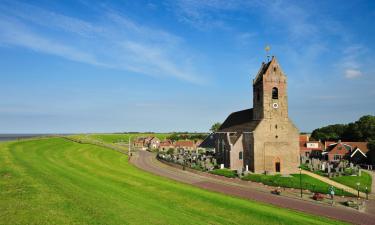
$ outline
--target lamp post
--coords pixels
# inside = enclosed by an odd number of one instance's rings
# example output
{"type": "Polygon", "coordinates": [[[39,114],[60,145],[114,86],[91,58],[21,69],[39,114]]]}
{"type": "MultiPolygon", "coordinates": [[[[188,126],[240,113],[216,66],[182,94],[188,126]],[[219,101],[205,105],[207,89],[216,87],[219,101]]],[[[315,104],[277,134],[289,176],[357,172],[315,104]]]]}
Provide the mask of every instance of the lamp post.
{"type": "Polygon", "coordinates": [[[302,197],[302,170],[303,169],[299,168],[299,185],[301,192],[301,199],[302,197]]]}
{"type": "Polygon", "coordinates": [[[357,197],[359,200],[359,189],[360,183],[358,182],[356,183],[357,187],[357,197]]]}

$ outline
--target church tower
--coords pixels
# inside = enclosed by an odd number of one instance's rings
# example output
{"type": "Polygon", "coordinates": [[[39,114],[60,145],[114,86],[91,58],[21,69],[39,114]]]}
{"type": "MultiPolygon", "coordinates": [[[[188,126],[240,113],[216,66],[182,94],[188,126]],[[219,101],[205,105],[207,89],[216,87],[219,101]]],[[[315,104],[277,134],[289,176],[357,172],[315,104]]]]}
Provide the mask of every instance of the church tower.
{"type": "Polygon", "coordinates": [[[253,109],[254,107],[253,118],[255,120],[272,119],[281,120],[288,120],[288,110],[287,87],[287,79],[275,57],[272,57],[271,62],[263,63],[257,75],[253,81],[253,109]]]}

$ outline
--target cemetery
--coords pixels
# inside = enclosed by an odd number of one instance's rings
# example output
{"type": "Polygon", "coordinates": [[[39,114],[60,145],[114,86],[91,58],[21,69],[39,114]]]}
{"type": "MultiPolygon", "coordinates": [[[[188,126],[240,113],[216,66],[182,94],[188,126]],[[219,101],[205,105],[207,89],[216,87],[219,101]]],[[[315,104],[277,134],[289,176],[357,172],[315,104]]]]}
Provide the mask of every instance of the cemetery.
{"type": "Polygon", "coordinates": [[[330,179],[365,193],[370,193],[371,191],[372,178],[371,175],[365,172],[357,165],[355,165],[346,160],[342,160],[335,163],[331,163],[327,161],[323,161],[319,159],[312,158],[305,163],[301,165],[302,169],[310,171],[321,176],[327,177],[330,179]]]}
{"type": "Polygon", "coordinates": [[[213,151],[203,150],[193,151],[189,151],[182,149],[177,149],[171,148],[166,151],[160,151],[156,154],[158,159],[177,164],[181,165],[183,168],[187,167],[201,171],[211,171],[218,167],[216,159],[213,151]]]}

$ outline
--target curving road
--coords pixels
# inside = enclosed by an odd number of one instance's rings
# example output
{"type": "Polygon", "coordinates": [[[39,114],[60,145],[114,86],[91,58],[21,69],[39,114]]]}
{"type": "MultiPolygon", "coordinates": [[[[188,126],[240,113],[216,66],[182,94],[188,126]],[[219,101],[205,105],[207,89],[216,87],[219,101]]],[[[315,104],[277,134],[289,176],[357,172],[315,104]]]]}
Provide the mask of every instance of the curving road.
{"type": "MultiPolygon", "coordinates": [[[[230,195],[262,202],[311,214],[322,216],[356,224],[364,224],[366,225],[375,224],[375,212],[368,212],[364,213],[352,209],[341,207],[333,207],[326,204],[319,204],[306,199],[304,200],[289,196],[278,196],[270,194],[270,188],[262,185],[245,181],[217,176],[205,173],[184,171],[174,166],[167,165],[158,161],[153,153],[145,151],[140,151],[130,159],[130,162],[139,168],[160,176],[166,177],[184,183],[205,189],[230,195]]],[[[367,204],[373,204],[373,202],[367,202],[367,204]]]]}

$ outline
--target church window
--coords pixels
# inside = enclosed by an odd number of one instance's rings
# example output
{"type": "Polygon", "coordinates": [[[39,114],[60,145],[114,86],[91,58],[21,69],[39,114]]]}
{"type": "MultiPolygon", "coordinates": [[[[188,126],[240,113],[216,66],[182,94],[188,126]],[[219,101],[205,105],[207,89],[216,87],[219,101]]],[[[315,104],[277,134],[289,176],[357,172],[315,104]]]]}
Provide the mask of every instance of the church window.
{"type": "Polygon", "coordinates": [[[278,138],[278,135],[276,135],[275,138],[278,138]]]}
{"type": "Polygon", "coordinates": [[[276,123],[275,128],[276,130],[278,127],[276,123]]]}
{"type": "Polygon", "coordinates": [[[272,89],[272,99],[278,99],[278,88],[274,87],[272,89]]]}
{"type": "Polygon", "coordinates": [[[243,151],[239,152],[239,159],[242,160],[243,158],[243,152],[241,152],[243,151]]]}

